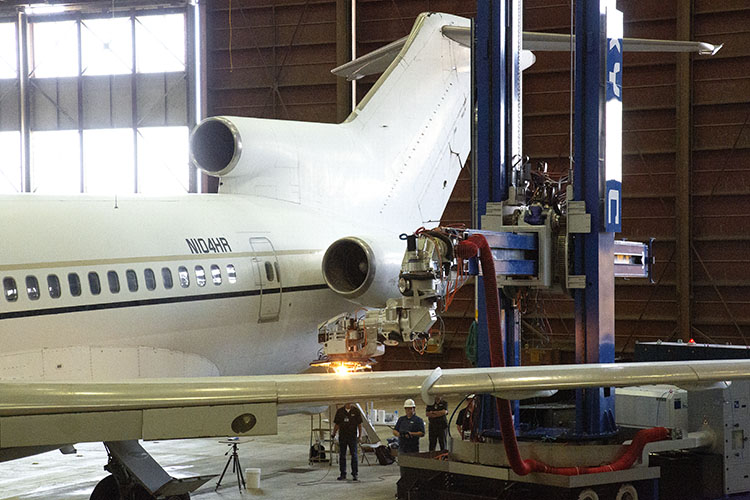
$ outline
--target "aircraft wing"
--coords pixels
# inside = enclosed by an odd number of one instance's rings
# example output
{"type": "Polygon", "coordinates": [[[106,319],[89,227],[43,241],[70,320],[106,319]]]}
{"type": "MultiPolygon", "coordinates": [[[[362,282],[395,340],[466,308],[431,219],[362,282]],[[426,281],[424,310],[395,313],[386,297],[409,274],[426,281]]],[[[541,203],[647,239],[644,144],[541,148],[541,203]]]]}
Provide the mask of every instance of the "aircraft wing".
{"type": "Polygon", "coordinates": [[[346,375],[325,374],[137,380],[113,383],[0,382],[0,451],[20,447],[39,447],[80,442],[167,439],[236,435],[242,436],[276,434],[278,407],[289,404],[346,402],[382,398],[414,397],[421,394],[423,400],[438,394],[450,396],[471,393],[487,393],[509,398],[517,398],[544,390],[662,384],[706,388],[718,382],[750,378],[750,360],[602,364],[543,366],[355,373],[346,375]]]}
{"type": "MultiPolygon", "coordinates": [[[[385,70],[398,54],[401,48],[406,42],[408,37],[404,37],[385,46],[331,70],[333,74],[352,80],[356,80],[368,75],[379,73],[385,70]]],[[[701,55],[715,55],[724,45],[716,45],[704,42],[690,41],[680,41],[633,38],[623,38],[623,50],[633,52],[695,52],[701,55]]],[[[522,66],[531,66],[527,61],[533,62],[530,55],[523,55],[528,51],[566,51],[575,50],[575,44],[570,35],[566,34],[527,32],[523,32],[522,66]]],[[[471,28],[456,26],[443,26],[443,35],[467,47],[471,45],[471,28]]]]}

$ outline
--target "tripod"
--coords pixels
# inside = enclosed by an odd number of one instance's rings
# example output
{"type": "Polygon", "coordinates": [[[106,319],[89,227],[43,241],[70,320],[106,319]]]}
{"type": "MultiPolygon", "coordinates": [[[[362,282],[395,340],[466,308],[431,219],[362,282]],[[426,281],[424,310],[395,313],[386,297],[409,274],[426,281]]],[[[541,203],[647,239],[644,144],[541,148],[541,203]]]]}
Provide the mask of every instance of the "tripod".
{"type": "Polygon", "coordinates": [[[246,485],[240,464],[238,452],[238,442],[231,442],[232,449],[225,452],[225,456],[230,455],[215,488],[215,492],[219,488],[226,472],[231,462],[232,465],[232,471],[236,474],[238,482],[238,488],[241,494],[244,487],[246,490],[246,485]]]}

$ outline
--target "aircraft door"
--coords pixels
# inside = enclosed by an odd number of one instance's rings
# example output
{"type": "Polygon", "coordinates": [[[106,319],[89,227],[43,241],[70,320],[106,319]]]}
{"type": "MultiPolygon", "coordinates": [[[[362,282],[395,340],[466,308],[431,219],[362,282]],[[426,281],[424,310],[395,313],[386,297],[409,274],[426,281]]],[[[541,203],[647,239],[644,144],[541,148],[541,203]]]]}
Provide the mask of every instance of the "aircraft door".
{"type": "Polygon", "coordinates": [[[278,321],[280,312],[282,296],[282,288],[279,263],[274,247],[268,238],[262,237],[253,237],[249,239],[253,255],[252,260],[255,273],[255,281],[260,290],[259,322],[267,322],[278,321]]]}

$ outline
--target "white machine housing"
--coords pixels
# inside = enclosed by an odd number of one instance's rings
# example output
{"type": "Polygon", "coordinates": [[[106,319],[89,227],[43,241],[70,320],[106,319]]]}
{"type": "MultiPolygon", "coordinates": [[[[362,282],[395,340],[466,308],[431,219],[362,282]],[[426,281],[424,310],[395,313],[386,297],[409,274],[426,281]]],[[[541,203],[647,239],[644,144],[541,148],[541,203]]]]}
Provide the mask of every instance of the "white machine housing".
{"type": "Polygon", "coordinates": [[[616,422],[618,426],[640,428],[665,427],[672,430],[687,433],[689,421],[688,416],[688,392],[675,386],[669,385],[659,385],[619,388],[615,389],[616,399],[616,422]]]}

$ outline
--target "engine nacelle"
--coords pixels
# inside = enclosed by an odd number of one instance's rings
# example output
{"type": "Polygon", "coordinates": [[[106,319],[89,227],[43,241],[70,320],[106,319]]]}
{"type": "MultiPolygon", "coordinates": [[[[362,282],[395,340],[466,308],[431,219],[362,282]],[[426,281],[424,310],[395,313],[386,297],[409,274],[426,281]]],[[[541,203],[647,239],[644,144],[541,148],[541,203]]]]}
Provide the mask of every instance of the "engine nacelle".
{"type": "MultiPolygon", "coordinates": [[[[291,142],[289,138],[301,134],[300,125],[293,122],[280,124],[277,120],[237,117],[218,116],[206,118],[193,129],[190,139],[190,159],[194,165],[208,175],[225,178],[250,177],[286,169],[296,169],[300,160],[300,152],[309,148],[302,138],[291,142]]],[[[304,128],[312,140],[319,139],[320,127],[311,124],[304,128]]]]}
{"type": "Polygon", "coordinates": [[[356,237],[344,237],[331,244],[325,253],[322,263],[323,276],[330,289],[349,300],[367,307],[382,307],[388,298],[398,295],[398,280],[404,243],[399,241],[390,248],[386,249],[376,245],[370,241],[356,237]]]}
{"type": "Polygon", "coordinates": [[[193,164],[208,175],[219,177],[226,175],[235,169],[239,162],[242,150],[242,139],[239,129],[232,120],[224,117],[211,117],[204,120],[193,129],[190,139],[190,159],[193,164]]]}

